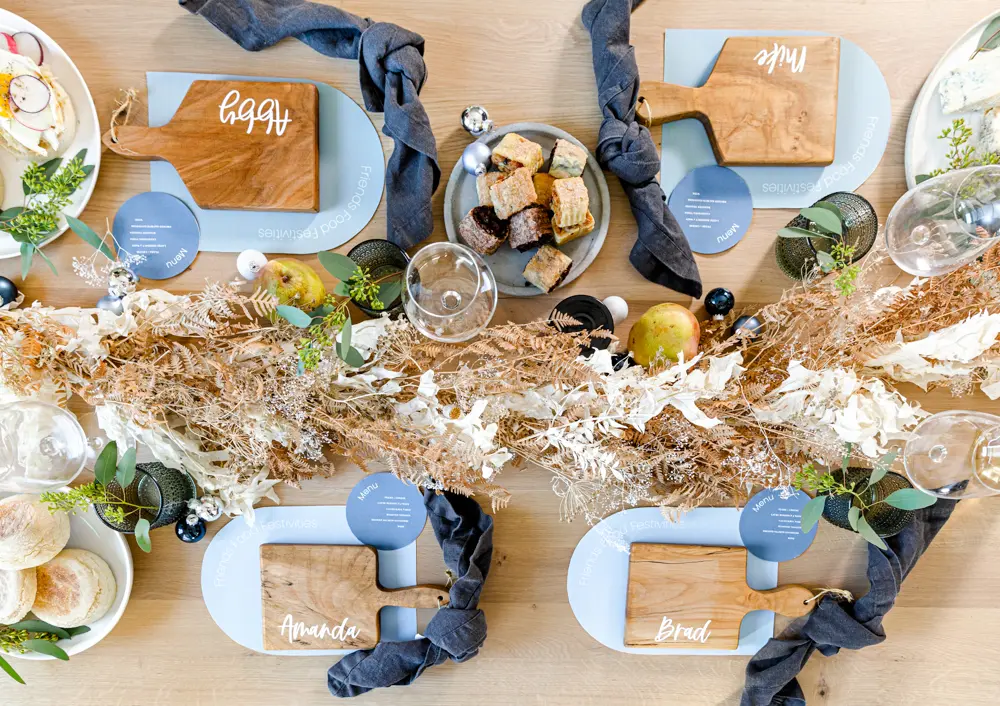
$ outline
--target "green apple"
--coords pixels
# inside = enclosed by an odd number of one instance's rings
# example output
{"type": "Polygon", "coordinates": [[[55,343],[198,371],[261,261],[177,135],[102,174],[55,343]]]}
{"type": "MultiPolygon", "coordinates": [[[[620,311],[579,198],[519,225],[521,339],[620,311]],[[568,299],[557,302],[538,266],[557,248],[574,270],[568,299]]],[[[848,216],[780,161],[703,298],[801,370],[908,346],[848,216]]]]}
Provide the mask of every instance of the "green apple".
{"type": "Polygon", "coordinates": [[[663,303],[654,306],[645,312],[631,329],[628,340],[628,347],[637,363],[647,368],[660,352],[667,359],[677,361],[682,352],[685,360],[689,361],[698,353],[700,334],[700,325],[693,313],[683,306],[673,303],[663,303]]]}
{"type": "Polygon", "coordinates": [[[322,305],[326,297],[326,289],[315,270],[306,263],[290,258],[269,260],[260,272],[259,279],[262,287],[278,298],[280,304],[294,306],[308,313],[322,305]]]}

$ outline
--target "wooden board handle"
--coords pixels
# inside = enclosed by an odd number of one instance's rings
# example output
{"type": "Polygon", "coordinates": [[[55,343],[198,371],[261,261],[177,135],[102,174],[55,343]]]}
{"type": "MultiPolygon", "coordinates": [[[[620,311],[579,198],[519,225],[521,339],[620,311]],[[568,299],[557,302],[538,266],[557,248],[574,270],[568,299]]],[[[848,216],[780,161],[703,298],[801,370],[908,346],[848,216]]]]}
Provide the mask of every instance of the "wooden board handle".
{"type": "Polygon", "coordinates": [[[115,153],[130,159],[145,160],[168,160],[164,148],[160,128],[152,128],[140,126],[118,126],[117,131],[118,141],[112,139],[111,131],[106,132],[102,137],[103,144],[115,153]]]}
{"type": "Polygon", "coordinates": [[[690,87],[653,81],[644,81],[640,83],[639,102],[637,114],[639,122],[646,127],[650,127],[687,118],[703,118],[704,115],[697,106],[698,89],[690,87]]]}
{"type": "Polygon", "coordinates": [[[803,585],[789,584],[765,591],[751,591],[748,597],[748,605],[755,610],[771,610],[784,616],[794,618],[808,614],[815,607],[815,601],[810,600],[814,595],[813,591],[803,585]]]}
{"type": "Polygon", "coordinates": [[[431,585],[420,585],[389,590],[383,589],[382,593],[383,605],[386,606],[416,608],[438,608],[448,604],[450,599],[448,589],[444,587],[431,585]]]}

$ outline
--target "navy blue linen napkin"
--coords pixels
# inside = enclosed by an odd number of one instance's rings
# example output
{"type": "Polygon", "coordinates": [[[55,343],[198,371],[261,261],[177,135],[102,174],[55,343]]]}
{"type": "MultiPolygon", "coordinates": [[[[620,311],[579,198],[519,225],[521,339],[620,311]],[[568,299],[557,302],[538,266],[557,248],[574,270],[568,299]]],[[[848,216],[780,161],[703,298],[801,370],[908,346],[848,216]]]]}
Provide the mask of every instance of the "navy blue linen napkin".
{"type": "Polygon", "coordinates": [[[301,0],[179,0],[179,4],[192,13],[204,18],[246,50],[258,52],[288,37],[294,37],[326,56],[359,60],[361,88],[367,110],[385,113],[383,133],[395,140],[395,148],[386,166],[388,240],[405,249],[411,248],[431,235],[433,228],[431,198],[439,183],[441,174],[437,159],[436,143],[427,114],[418,95],[428,75],[423,58],[424,41],[421,36],[396,25],[359,17],[334,7],[301,0]]]}

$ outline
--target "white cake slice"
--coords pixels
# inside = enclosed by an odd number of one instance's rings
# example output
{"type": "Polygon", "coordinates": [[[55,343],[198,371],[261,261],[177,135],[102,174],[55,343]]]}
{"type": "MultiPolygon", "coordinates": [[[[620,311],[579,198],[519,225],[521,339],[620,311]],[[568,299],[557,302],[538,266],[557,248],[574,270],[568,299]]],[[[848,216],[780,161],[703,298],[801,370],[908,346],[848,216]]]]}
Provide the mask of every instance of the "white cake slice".
{"type": "Polygon", "coordinates": [[[981,52],[972,60],[946,75],[939,84],[942,109],[944,115],[970,111],[982,110],[1000,102],[1000,50],[996,51],[981,52]]]}

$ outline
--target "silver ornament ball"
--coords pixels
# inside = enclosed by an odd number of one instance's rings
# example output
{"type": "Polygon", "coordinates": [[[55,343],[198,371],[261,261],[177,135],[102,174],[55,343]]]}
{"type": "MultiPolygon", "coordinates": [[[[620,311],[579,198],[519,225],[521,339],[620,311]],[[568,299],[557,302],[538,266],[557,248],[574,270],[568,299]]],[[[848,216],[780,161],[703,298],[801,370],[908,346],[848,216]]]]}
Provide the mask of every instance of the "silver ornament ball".
{"type": "Polygon", "coordinates": [[[462,124],[464,129],[474,136],[478,137],[492,130],[494,125],[490,119],[487,111],[484,107],[475,105],[467,107],[463,112],[462,117],[462,124]]]}
{"type": "Polygon", "coordinates": [[[487,172],[491,157],[491,150],[486,144],[479,142],[474,142],[467,146],[463,152],[462,159],[462,165],[466,172],[472,175],[478,176],[487,172]]]}
{"type": "Polygon", "coordinates": [[[188,502],[188,509],[194,512],[197,517],[207,522],[215,521],[221,517],[223,513],[223,509],[221,501],[216,497],[206,495],[196,499],[190,499],[188,502]]]}
{"type": "Polygon", "coordinates": [[[121,298],[128,294],[135,292],[139,279],[138,275],[127,268],[123,267],[116,267],[109,272],[108,287],[108,291],[111,296],[121,298]]]}
{"type": "Polygon", "coordinates": [[[97,301],[96,305],[98,309],[109,311],[117,315],[121,315],[124,311],[123,303],[121,298],[109,294],[102,297],[97,301]]]}
{"type": "Polygon", "coordinates": [[[760,334],[763,327],[761,322],[757,317],[744,315],[736,319],[732,328],[732,335],[741,338],[755,338],[760,334]]]}

